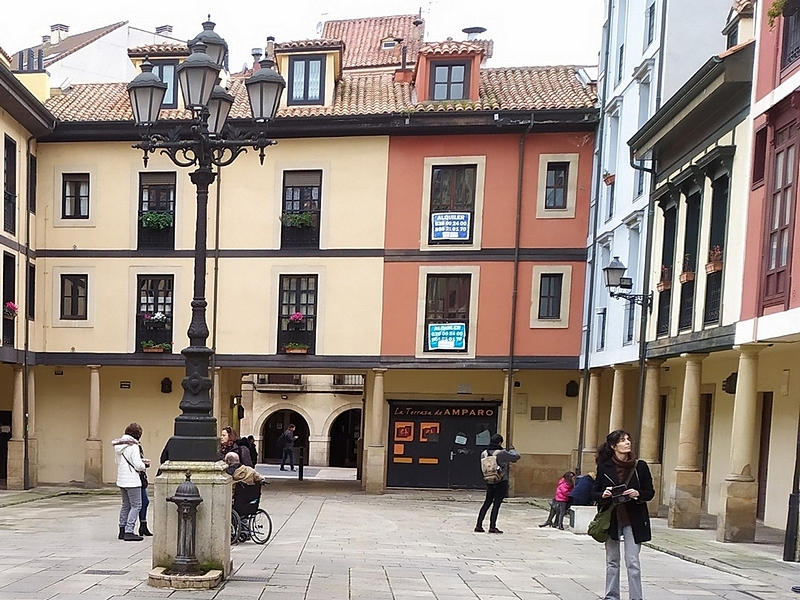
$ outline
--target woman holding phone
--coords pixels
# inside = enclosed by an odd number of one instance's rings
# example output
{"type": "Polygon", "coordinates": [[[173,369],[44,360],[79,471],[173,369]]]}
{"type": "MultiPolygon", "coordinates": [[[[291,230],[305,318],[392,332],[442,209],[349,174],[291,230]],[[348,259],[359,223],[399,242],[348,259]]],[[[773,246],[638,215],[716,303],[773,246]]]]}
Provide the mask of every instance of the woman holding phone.
{"type": "Polygon", "coordinates": [[[643,599],[639,554],[642,543],[651,540],[651,531],[647,503],[655,496],[650,469],[645,461],[637,460],[632,450],[630,435],[625,430],[615,430],[608,434],[605,441],[597,450],[597,474],[592,491],[593,499],[597,501],[599,509],[612,503],[612,513],[608,539],[605,543],[606,551],[606,582],[604,600],[620,600],[620,541],[624,541],[626,570],[628,578],[630,600],[639,600],[643,599]]]}

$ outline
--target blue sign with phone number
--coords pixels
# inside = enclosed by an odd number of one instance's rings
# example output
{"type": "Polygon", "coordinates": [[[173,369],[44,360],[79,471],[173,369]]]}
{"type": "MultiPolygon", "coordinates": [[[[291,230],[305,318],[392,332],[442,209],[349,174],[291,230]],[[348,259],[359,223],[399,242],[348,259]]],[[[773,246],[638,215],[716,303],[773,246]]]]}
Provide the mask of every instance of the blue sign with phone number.
{"type": "Polygon", "coordinates": [[[465,343],[466,335],[466,323],[433,323],[428,325],[428,350],[462,350],[466,349],[465,343]]]}
{"type": "Polygon", "coordinates": [[[444,240],[469,240],[470,236],[470,225],[471,213],[465,212],[448,212],[446,213],[433,213],[431,216],[432,227],[431,232],[431,241],[444,240]]]}

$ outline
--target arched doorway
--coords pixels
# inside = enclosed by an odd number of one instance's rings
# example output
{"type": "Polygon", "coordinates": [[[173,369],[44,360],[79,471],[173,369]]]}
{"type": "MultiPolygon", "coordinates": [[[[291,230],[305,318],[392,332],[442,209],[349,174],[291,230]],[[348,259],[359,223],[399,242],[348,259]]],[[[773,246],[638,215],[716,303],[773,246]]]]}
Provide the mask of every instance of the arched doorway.
{"type": "Polygon", "coordinates": [[[355,468],[357,464],[357,441],[360,435],[361,417],[361,409],[350,409],[339,415],[331,426],[330,435],[330,453],[329,466],[355,468]]]}
{"type": "MultiPolygon", "coordinates": [[[[306,449],[305,454],[307,463],[309,436],[309,427],[304,418],[297,412],[290,410],[281,410],[272,414],[263,425],[262,434],[262,446],[260,450],[260,461],[268,463],[279,463],[281,458],[281,450],[278,446],[278,439],[286,430],[290,423],[295,425],[295,434],[298,438],[295,448],[302,447],[306,449]]],[[[300,458],[296,456],[296,461],[300,458]]]]}

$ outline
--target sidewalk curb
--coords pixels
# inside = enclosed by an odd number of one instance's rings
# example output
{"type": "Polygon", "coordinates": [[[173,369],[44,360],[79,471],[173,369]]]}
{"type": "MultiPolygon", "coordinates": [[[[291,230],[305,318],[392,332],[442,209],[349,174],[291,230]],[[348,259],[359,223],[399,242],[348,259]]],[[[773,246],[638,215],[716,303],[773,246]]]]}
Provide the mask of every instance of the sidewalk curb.
{"type": "Polygon", "coordinates": [[[47,499],[65,496],[79,496],[86,495],[91,496],[114,495],[118,493],[117,489],[108,488],[86,489],[72,488],[74,489],[56,490],[45,492],[35,492],[27,493],[21,491],[20,496],[6,500],[0,499],[0,508],[10,507],[29,503],[47,499]]]}
{"type": "Polygon", "coordinates": [[[676,557],[685,561],[704,566],[729,574],[752,579],[752,578],[744,574],[739,570],[723,566],[719,563],[696,558],[680,552],[661,546],[650,541],[651,542],[643,542],[643,545],[660,552],[676,557]]]}

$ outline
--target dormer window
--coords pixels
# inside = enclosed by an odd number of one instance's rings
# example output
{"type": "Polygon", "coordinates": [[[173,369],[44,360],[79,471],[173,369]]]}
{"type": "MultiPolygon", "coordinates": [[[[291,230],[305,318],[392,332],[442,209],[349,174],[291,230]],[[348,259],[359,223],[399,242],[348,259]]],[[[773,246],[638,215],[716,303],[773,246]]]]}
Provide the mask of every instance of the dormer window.
{"type": "Polygon", "coordinates": [[[177,108],[177,61],[167,61],[153,60],[153,71],[163,82],[167,84],[167,89],[162,106],[164,108],[177,108]]]}
{"type": "Polygon", "coordinates": [[[289,95],[286,102],[290,105],[302,105],[313,104],[320,105],[324,103],[325,78],[325,55],[299,55],[289,57],[289,95]]]}
{"type": "Polygon", "coordinates": [[[395,50],[393,49],[396,47],[397,43],[395,40],[391,39],[387,39],[382,42],[382,50],[387,51],[395,50]]]}
{"type": "Polygon", "coordinates": [[[431,65],[431,81],[430,85],[431,95],[431,100],[437,101],[450,100],[461,100],[467,98],[469,87],[468,77],[469,71],[469,64],[466,62],[433,62],[431,65]]]}

